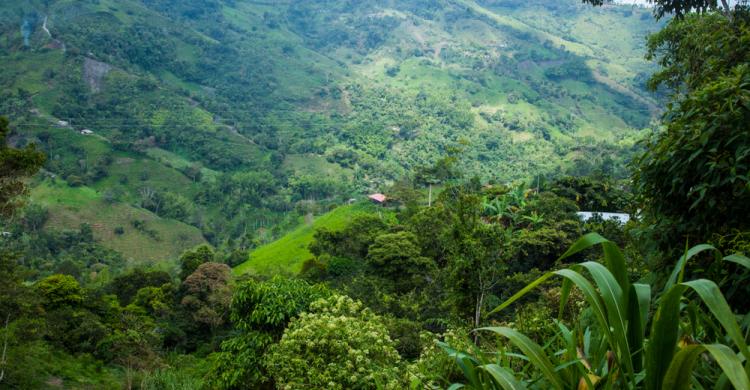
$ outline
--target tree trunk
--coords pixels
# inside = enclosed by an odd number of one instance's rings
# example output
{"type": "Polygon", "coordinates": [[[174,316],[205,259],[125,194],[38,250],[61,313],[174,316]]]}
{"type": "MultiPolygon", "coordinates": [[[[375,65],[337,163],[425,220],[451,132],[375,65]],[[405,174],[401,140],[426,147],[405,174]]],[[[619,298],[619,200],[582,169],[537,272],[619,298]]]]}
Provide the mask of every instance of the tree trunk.
{"type": "Polygon", "coordinates": [[[724,14],[727,16],[729,16],[731,11],[731,9],[727,1],[728,0],[721,0],[721,3],[724,9],[724,14]]]}
{"type": "Polygon", "coordinates": [[[430,182],[429,186],[428,203],[428,207],[431,207],[432,195],[432,185],[430,182]]]}
{"type": "MultiPolygon", "coordinates": [[[[479,294],[477,298],[477,301],[475,309],[474,324],[475,329],[479,328],[481,319],[481,312],[483,301],[484,293],[484,289],[481,289],[479,294]]],[[[474,343],[478,345],[478,332],[474,332],[474,336],[473,339],[474,343]]]]}
{"type": "Polygon", "coordinates": [[[0,383],[4,379],[4,375],[6,363],[6,356],[8,341],[8,330],[10,314],[9,313],[6,317],[4,331],[5,329],[3,348],[2,352],[2,356],[0,359],[0,383]]]}

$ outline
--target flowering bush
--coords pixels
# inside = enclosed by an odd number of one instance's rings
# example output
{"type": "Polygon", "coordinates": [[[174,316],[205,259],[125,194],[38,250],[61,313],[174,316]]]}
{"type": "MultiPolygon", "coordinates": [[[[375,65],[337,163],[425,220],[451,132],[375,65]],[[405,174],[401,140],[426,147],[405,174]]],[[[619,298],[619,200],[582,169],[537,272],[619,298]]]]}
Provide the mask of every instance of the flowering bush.
{"type": "Polygon", "coordinates": [[[426,389],[443,388],[447,388],[450,384],[455,382],[462,377],[462,373],[459,367],[455,364],[455,359],[447,354],[444,349],[439,346],[438,342],[443,342],[453,347],[466,349],[470,349],[472,343],[466,335],[470,332],[463,329],[450,329],[441,335],[437,335],[430,332],[422,332],[420,335],[424,346],[418,359],[408,366],[406,370],[406,380],[412,384],[412,388],[422,388],[426,389]]]}
{"type": "Polygon", "coordinates": [[[270,349],[266,363],[268,372],[274,377],[278,388],[285,389],[314,388],[339,389],[370,389],[376,387],[397,389],[402,387],[398,381],[400,358],[381,318],[363,307],[362,303],[345,296],[335,295],[327,299],[321,299],[311,304],[309,312],[292,321],[284,333],[280,342],[270,349]]]}

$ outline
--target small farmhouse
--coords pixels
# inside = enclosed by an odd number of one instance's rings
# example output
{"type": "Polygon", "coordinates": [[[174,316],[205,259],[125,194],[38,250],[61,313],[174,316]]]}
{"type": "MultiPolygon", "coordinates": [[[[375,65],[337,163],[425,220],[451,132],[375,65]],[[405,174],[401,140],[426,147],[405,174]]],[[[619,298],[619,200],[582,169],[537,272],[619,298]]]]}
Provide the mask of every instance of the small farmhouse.
{"type": "Polygon", "coordinates": [[[380,193],[376,193],[368,196],[368,199],[372,202],[376,204],[383,205],[387,202],[387,198],[384,194],[380,193]]]}

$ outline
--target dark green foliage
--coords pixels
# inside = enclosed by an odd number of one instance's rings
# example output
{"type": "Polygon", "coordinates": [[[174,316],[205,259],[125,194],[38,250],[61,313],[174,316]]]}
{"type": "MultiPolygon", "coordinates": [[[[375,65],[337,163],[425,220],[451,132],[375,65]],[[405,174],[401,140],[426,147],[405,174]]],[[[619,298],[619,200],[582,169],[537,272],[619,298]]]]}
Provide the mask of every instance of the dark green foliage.
{"type": "Polygon", "coordinates": [[[745,44],[749,32],[748,21],[750,17],[745,10],[734,14],[731,19],[715,13],[699,15],[691,15],[684,19],[671,21],[664,29],[648,38],[648,58],[657,61],[662,68],[649,79],[649,86],[654,90],[663,84],[675,92],[685,91],[689,92],[708,85],[720,77],[729,75],[734,69],[750,61],[750,52],[745,44]]]}
{"type": "Polygon", "coordinates": [[[710,233],[726,234],[735,229],[742,231],[749,229],[747,218],[750,202],[750,134],[746,129],[750,114],[750,70],[747,65],[748,45],[741,43],[750,39],[747,14],[739,12],[731,20],[715,15],[697,15],[674,21],[650,41],[651,53],[667,66],[654,80],[655,84],[663,82],[670,86],[684,85],[686,93],[677,97],[665,117],[665,130],[651,138],[647,145],[648,150],[637,160],[634,175],[635,187],[651,223],[656,224],[659,242],[665,244],[688,239],[691,243],[707,239],[710,233]]]}
{"type": "Polygon", "coordinates": [[[5,118],[0,116],[0,217],[7,218],[11,217],[20,204],[20,196],[24,195],[26,191],[26,187],[23,178],[34,174],[41,167],[45,160],[45,156],[40,152],[37,151],[34,145],[30,145],[23,149],[15,149],[7,146],[7,139],[10,135],[9,121],[5,118]]]}
{"type": "Polygon", "coordinates": [[[181,303],[192,315],[195,322],[209,326],[212,330],[223,324],[228,318],[228,310],[232,295],[230,284],[231,280],[231,270],[226,264],[207,262],[202,264],[190,275],[183,281],[182,286],[184,293],[181,303]]]}
{"type": "Polygon", "coordinates": [[[362,260],[366,258],[369,247],[375,237],[385,232],[388,226],[383,220],[376,215],[369,214],[355,217],[351,223],[343,230],[339,231],[331,231],[326,229],[322,229],[315,232],[314,240],[309,249],[314,254],[318,256],[325,253],[335,257],[349,257],[353,259],[362,260]]]}
{"type": "Polygon", "coordinates": [[[577,204],[580,210],[606,212],[621,212],[627,209],[629,200],[626,195],[626,191],[617,183],[607,178],[581,177],[567,176],[555,180],[550,186],[550,190],[557,195],[573,201],[577,204]]]}
{"type": "MultiPolygon", "coordinates": [[[[360,2],[324,0],[269,6],[261,2],[156,0],[109,2],[29,1],[10,11],[0,5],[0,56],[9,63],[0,70],[0,110],[13,118],[13,145],[40,144],[50,157],[44,169],[62,188],[92,197],[70,204],[49,194],[16,222],[1,223],[0,252],[0,320],[10,318],[1,336],[11,335],[7,385],[18,388],[55,386],[59,377],[64,388],[167,387],[199,388],[348,387],[430,388],[422,378],[447,386],[454,372],[430,360],[422,372],[399,379],[399,371],[434,346],[435,332],[508,320],[536,338],[551,338],[553,304],[581,293],[549,289],[522,302],[514,316],[488,317],[487,310],[543,272],[556,269],[560,255],[582,229],[576,210],[621,211],[628,208],[627,187],[604,178],[561,178],[548,187],[541,179],[561,173],[625,176],[624,163],[635,150],[631,128],[647,126],[653,104],[626,72],[607,74],[623,65],[622,58],[602,58],[612,41],[595,47],[575,27],[591,27],[576,15],[575,22],[540,27],[521,12],[511,12],[521,1],[452,2],[419,0],[360,2]],[[238,280],[236,287],[228,267],[245,261],[253,248],[276,237],[307,213],[325,211],[353,196],[384,190],[398,211],[384,210],[355,218],[339,230],[317,230],[301,275],[308,281],[328,283],[326,289],[299,279],[238,280]],[[167,243],[159,224],[171,218],[197,227],[210,243],[185,252],[169,272],[144,270],[138,262],[124,275],[125,258],[94,240],[103,235],[121,243],[136,234],[167,243]],[[91,205],[141,213],[115,225],[82,224],[77,231],[53,232],[48,229],[91,205]],[[363,369],[388,382],[374,384],[347,365],[349,349],[375,352],[375,344],[388,352],[363,369]],[[172,355],[186,352],[211,361],[212,368],[201,384],[202,372],[183,371],[172,355]],[[328,288],[346,293],[369,308],[342,296],[312,308],[312,302],[332,295],[328,288]],[[483,185],[533,177],[527,185],[483,185]],[[38,363],[52,360],[70,363],[63,371],[38,363]],[[42,10],[50,19],[50,35],[40,30],[42,10]],[[311,372],[336,374],[333,386],[322,376],[309,378],[311,372]],[[21,43],[18,27],[31,34],[28,46],[21,43]],[[90,137],[75,132],[88,126],[96,132],[90,137]],[[460,177],[482,176],[459,185],[460,177]],[[312,343],[335,341],[319,348],[312,343]]],[[[666,67],[654,80],[683,94],[668,113],[666,131],[647,146],[652,149],[637,162],[645,168],[636,181],[646,223],[660,222],[655,235],[695,238],[717,233],[716,241],[746,249],[747,209],[748,110],[747,25],[744,14],[687,16],[688,10],[717,8],[716,1],[657,1],[656,13],[672,12],[683,18],[652,38],[649,51],[666,67]]],[[[591,315],[585,314],[578,330],[545,344],[563,350],[557,342],[583,343],[580,354],[555,356],[577,362],[549,370],[555,373],[632,373],[626,357],[640,360],[644,325],[636,316],[592,331],[614,332],[634,342],[628,346],[591,342],[591,315]],[[596,364],[583,370],[586,359],[596,364]]],[[[6,148],[7,125],[0,121],[0,217],[12,214],[24,190],[21,179],[33,174],[43,162],[39,152],[6,148]],[[4,190],[5,167],[14,181],[4,190]]],[[[621,266],[613,285],[598,284],[594,292],[606,297],[606,316],[615,317],[612,301],[627,305],[628,313],[640,303],[621,266]]],[[[692,317],[669,325],[711,340],[717,326],[694,329],[704,307],[687,307],[692,317]]],[[[595,219],[582,228],[616,233],[616,241],[640,249],[619,226],[595,219]]],[[[529,2],[543,16],[566,17],[575,4],[529,2]]],[[[731,268],[718,273],[735,298],[744,296],[731,268]]],[[[639,11],[612,8],[633,22],[639,11]]],[[[587,252],[565,260],[573,263],[599,253],[587,252]]],[[[566,387],[582,387],[573,375],[566,387]]]]}
{"type": "Polygon", "coordinates": [[[167,273],[163,271],[146,271],[137,267],[132,272],[115,277],[108,287],[109,291],[116,295],[121,305],[125,306],[132,302],[139,290],[145,287],[159,287],[172,282],[172,277],[167,273]]]}
{"type": "Polygon", "coordinates": [[[407,291],[425,284],[429,276],[435,269],[434,261],[427,257],[422,256],[420,248],[417,244],[417,238],[411,232],[400,232],[389,234],[378,235],[368,249],[367,260],[376,274],[394,280],[400,291],[407,291]]]}
{"type": "MultiPolygon", "coordinates": [[[[715,10],[721,9],[726,13],[730,12],[730,2],[726,0],[654,0],[655,5],[654,14],[658,19],[670,14],[674,14],[679,19],[684,17],[692,12],[704,13],[715,10]]],[[[605,0],[583,0],[584,3],[588,3],[599,6],[604,4],[605,0]]]]}
{"type": "MultiPolygon", "coordinates": [[[[572,244],[573,240],[572,236],[565,231],[555,227],[549,227],[545,226],[535,230],[522,230],[517,236],[513,237],[512,246],[518,251],[514,260],[509,266],[509,270],[515,272],[527,272],[533,268],[542,269],[550,269],[555,263],[556,255],[564,252],[566,248],[572,244]]],[[[571,225],[574,231],[578,229],[578,224],[571,225]]]]}
{"type": "Polygon", "coordinates": [[[237,286],[232,298],[230,318],[237,333],[222,343],[220,353],[215,356],[212,371],[206,379],[218,388],[238,389],[266,387],[272,384],[272,378],[268,377],[264,367],[264,355],[269,346],[277,342],[289,321],[305,310],[314,301],[331,293],[319,286],[313,286],[301,280],[289,279],[277,276],[267,282],[247,281],[237,286]]]}
{"type": "Polygon", "coordinates": [[[180,257],[180,279],[185,280],[190,275],[202,264],[214,261],[215,259],[215,254],[212,248],[207,245],[201,245],[191,250],[185,251],[180,257]]]}

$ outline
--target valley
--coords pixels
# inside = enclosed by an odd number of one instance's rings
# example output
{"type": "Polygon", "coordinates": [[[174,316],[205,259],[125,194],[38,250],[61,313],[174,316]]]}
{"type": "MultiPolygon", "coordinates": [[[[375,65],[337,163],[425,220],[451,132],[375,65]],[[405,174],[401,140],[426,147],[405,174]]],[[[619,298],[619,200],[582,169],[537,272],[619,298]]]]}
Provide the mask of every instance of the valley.
{"type": "Polygon", "coordinates": [[[0,389],[279,390],[461,389],[482,390],[561,389],[750,389],[750,257],[750,9],[746,1],[700,0],[303,0],[0,0],[0,389]]]}
{"type": "MultiPolygon", "coordinates": [[[[589,8],[571,1],[552,6],[540,1],[521,7],[516,1],[448,1],[428,7],[418,1],[368,3],[352,7],[336,0],[298,5],[255,2],[215,2],[200,11],[176,2],[29,2],[0,8],[5,29],[4,108],[16,126],[16,145],[37,142],[52,157],[45,168],[59,183],[38,183],[42,187],[63,183],[107,196],[112,208],[150,214],[164,226],[191,225],[212,245],[247,248],[253,238],[265,243],[294,226],[300,213],[318,214],[329,205],[382,189],[416,168],[430,166],[449,154],[460,154],[458,165],[463,175],[504,182],[563,172],[588,173],[605,163],[610,174],[625,175],[624,164],[657,113],[656,98],[642,88],[650,65],[641,58],[645,36],[659,27],[645,10],[626,7],[589,8]],[[29,27],[28,43],[17,33],[20,23],[29,27]],[[319,164],[295,163],[303,154],[319,164]],[[94,136],[79,136],[81,130],[91,130],[94,136]],[[176,211],[158,207],[168,202],[176,211]]],[[[103,221],[75,212],[75,205],[39,197],[40,203],[56,203],[49,228],[76,229],[81,222],[101,226],[97,238],[112,237],[111,230],[133,223],[134,217],[103,221]]],[[[147,260],[134,249],[159,245],[146,235],[101,242],[136,260],[147,260]]],[[[175,250],[162,253],[174,259],[175,250]]]]}

